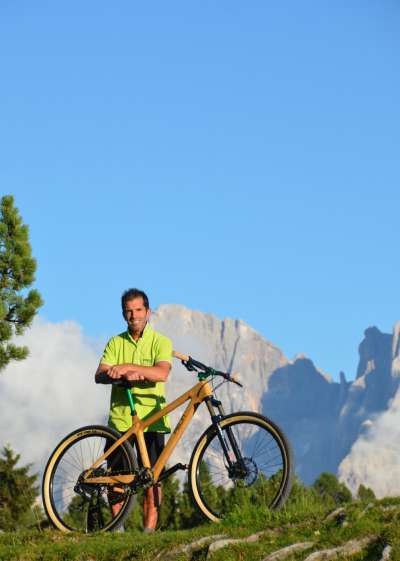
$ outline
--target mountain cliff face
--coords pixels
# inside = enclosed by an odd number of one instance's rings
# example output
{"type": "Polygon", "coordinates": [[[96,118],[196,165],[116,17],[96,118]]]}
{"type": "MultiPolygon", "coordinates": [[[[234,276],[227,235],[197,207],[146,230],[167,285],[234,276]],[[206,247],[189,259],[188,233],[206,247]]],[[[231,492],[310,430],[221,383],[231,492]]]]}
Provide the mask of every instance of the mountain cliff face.
{"type": "Polygon", "coordinates": [[[286,432],[294,447],[296,456],[298,475],[307,483],[311,483],[321,471],[337,472],[339,465],[357,439],[369,426],[375,417],[386,410],[398,387],[398,379],[393,373],[392,364],[395,358],[392,353],[393,336],[381,333],[375,326],[365,330],[365,337],[359,347],[360,360],[355,381],[348,383],[342,374],[339,384],[323,377],[310,360],[300,359],[274,372],[271,377],[268,390],[263,396],[262,411],[271,415],[286,432]]]}
{"type": "Polygon", "coordinates": [[[353,391],[342,429],[353,430],[353,436],[358,425],[359,429],[348,453],[338,467],[339,475],[353,491],[362,483],[374,489],[377,496],[400,495],[400,456],[399,452],[400,434],[400,390],[399,385],[400,367],[400,350],[399,345],[400,323],[396,323],[392,337],[381,333],[375,328],[368,329],[365,333],[365,338],[360,347],[360,361],[359,376],[353,385],[353,391]]]}
{"type": "Polygon", "coordinates": [[[333,382],[322,375],[315,367],[311,360],[305,358],[301,358],[275,371],[271,376],[268,391],[264,394],[262,402],[262,412],[273,419],[283,428],[292,444],[295,454],[297,473],[305,483],[310,483],[323,471],[336,472],[338,459],[337,446],[337,427],[340,411],[346,400],[349,385],[344,380],[340,384],[333,382]]]}
{"type": "MultiPolygon", "coordinates": [[[[179,305],[162,305],[153,314],[151,322],[154,328],[172,339],[175,350],[193,357],[220,370],[240,372],[241,378],[245,387],[242,389],[233,384],[224,383],[216,392],[227,412],[242,410],[260,411],[262,397],[267,389],[269,378],[276,369],[286,364],[287,360],[281,351],[263,338],[242,321],[230,319],[220,320],[211,315],[191,310],[179,305]]],[[[209,415],[205,407],[200,407],[181,444],[170,462],[188,463],[193,445],[210,423],[209,415]]],[[[176,359],[172,373],[166,388],[168,401],[172,401],[197,382],[196,375],[187,371],[176,359]]],[[[174,424],[184,409],[182,408],[170,415],[174,424]]]]}
{"type": "MultiPolygon", "coordinates": [[[[388,409],[399,386],[400,374],[400,323],[395,326],[393,335],[381,333],[376,327],[368,328],[359,347],[360,358],[356,380],[348,383],[342,373],[339,382],[335,382],[318,370],[310,359],[300,356],[290,362],[280,350],[241,321],[229,319],[220,320],[213,316],[175,305],[163,305],[153,314],[152,323],[154,328],[169,336],[173,341],[175,349],[222,370],[238,371],[245,386],[244,391],[231,384],[224,384],[217,392],[227,411],[244,410],[260,411],[278,423],[286,433],[294,449],[297,473],[305,483],[311,483],[323,471],[338,472],[339,465],[350,452],[354,443],[366,433],[379,415],[388,409]]],[[[188,462],[189,451],[209,422],[208,413],[201,407],[185,440],[176,453],[174,461],[188,462]]],[[[176,361],[167,391],[168,399],[172,400],[195,383],[195,378],[176,361]]],[[[171,420],[178,419],[176,413],[171,420]]]]}

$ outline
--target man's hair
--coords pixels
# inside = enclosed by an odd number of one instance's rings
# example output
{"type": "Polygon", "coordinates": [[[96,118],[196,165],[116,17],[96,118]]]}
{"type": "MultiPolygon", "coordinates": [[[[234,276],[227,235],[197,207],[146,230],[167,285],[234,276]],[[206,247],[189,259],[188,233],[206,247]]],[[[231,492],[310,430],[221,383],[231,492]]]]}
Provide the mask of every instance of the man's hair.
{"type": "Polygon", "coordinates": [[[142,298],[143,300],[144,306],[148,311],[149,307],[149,301],[147,296],[145,292],[141,290],[134,288],[130,288],[123,293],[121,299],[122,312],[124,313],[125,312],[125,308],[126,302],[127,302],[136,298],[142,298]]]}

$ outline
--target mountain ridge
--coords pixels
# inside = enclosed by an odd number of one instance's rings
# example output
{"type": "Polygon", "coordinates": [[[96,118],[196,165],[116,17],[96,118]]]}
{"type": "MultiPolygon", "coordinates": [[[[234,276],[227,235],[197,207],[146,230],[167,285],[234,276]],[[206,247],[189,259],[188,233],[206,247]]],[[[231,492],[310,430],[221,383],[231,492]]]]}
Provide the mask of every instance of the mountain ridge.
{"type": "MultiPolygon", "coordinates": [[[[261,412],[278,423],[286,433],[294,448],[297,473],[304,482],[309,484],[323,471],[339,473],[341,465],[359,438],[364,437],[377,418],[388,409],[399,387],[400,373],[400,321],[395,324],[392,335],[383,333],[375,326],[368,327],[359,346],[359,361],[356,378],[349,382],[342,372],[338,382],[317,368],[311,359],[300,354],[290,361],[279,348],[242,321],[229,318],[221,320],[211,314],[194,311],[180,305],[162,305],[154,312],[152,322],[155,328],[171,337],[175,348],[184,352],[189,352],[196,358],[219,369],[240,371],[245,387],[243,393],[231,384],[226,387],[226,394],[221,397],[223,403],[228,402],[230,411],[248,409],[261,412]]],[[[167,395],[170,400],[178,394],[180,389],[188,386],[188,376],[181,366],[174,366],[172,380],[168,385],[167,395]]],[[[208,422],[203,413],[197,422],[208,422]]],[[[347,479],[342,469],[341,477],[347,479]]]]}

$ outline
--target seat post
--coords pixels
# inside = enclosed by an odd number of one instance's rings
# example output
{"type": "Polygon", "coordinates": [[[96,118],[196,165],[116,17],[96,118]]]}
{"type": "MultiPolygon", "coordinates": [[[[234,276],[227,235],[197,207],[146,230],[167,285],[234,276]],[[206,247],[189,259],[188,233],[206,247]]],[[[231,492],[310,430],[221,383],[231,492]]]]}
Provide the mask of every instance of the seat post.
{"type": "Polygon", "coordinates": [[[133,416],[136,414],[135,411],[135,407],[133,397],[131,392],[129,388],[126,388],[126,392],[128,399],[129,404],[131,412],[131,416],[133,416]]]}

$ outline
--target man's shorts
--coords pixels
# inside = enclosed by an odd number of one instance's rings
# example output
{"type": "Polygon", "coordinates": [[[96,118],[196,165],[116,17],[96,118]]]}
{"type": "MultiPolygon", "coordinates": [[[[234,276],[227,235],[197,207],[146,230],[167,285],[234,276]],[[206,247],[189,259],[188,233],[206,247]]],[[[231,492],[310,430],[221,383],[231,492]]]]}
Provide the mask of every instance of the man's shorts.
{"type": "MultiPolygon", "coordinates": [[[[144,436],[151,466],[153,467],[165,446],[165,434],[158,432],[145,432],[144,436]]],[[[121,455],[118,448],[107,459],[108,467],[114,470],[127,470],[127,465],[122,461],[121,455]]],[[[142,464],[135,436],[128,439],[130,443],[136,450],[139,466],[142,467],[142,464]]],[[[107,442],[104,451],[106,451],[114,441],[112,442],[107,442]]],[[[121,434],[125,434],[123,431],[121,434]]]]}
{"type": "MultiPolygon", "coordinates": [[[[158,458],[163,450],[165,446],[165,434],[158,432],[145,432],[144,436],[148,452],[150,463],[153,467],[158,458]]],[[[129,439],[132,446],[136,446],[137,455],[139,466],[143,466],[142,465],[137,445],[136,444],[136,440],[133,436],[133,439],[129,439]]]]}

